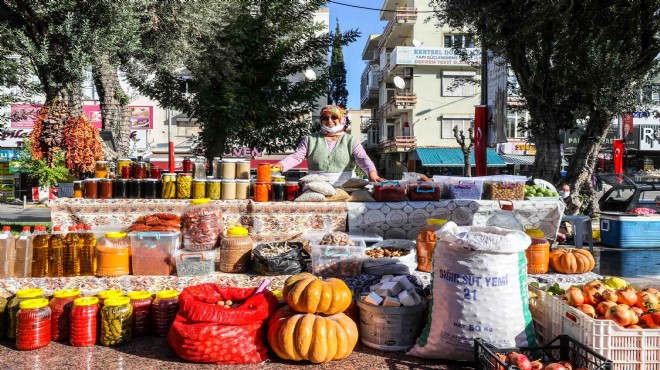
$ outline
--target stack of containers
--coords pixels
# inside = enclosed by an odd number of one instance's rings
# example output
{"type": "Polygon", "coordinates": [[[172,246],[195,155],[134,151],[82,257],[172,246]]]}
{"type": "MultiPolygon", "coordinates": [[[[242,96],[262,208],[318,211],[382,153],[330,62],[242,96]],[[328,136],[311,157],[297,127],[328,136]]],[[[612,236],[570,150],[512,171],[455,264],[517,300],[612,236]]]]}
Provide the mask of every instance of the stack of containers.
{"type": "Polygon", "coordinates": [[[241,159],[226,159],[214,158],[212,163],[214,180],[210,180],[207,186],[207,197],[212,199],[233,200],[237,199],[242,200],[249,198],[250,172],[250,161],[241,159]],[[219,194],[215,192],[211,194],[209,190],[213,187],[217,186],[216,180],[220,180],[221,188],[219,194]]]}

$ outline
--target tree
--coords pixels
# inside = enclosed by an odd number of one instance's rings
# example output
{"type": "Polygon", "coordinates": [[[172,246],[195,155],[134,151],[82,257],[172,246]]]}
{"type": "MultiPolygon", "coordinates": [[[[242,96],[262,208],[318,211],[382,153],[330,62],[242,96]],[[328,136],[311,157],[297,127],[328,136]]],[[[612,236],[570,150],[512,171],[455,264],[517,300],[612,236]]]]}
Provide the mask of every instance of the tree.
{"type": "Polygon", "coordinates": [[[336,27],[332,44],[332,51],[329,72],[329,85],[328,104],[334,104],[346,109],[348,95],[348,91],[346,87],[346,70],[343,55],[342,42],[340,28],[338,18],[336,21],[336,27]]]}
{"type": "Polygon", "coordinates": [[[468,177],[472,176],[470,156],[471,152],[474,147],[474,125],[470,125],[472,126],[468,129],[469,144],[466,140],[463,130],[459,131],[458,126],[453,127],[454,136],[461,149],[464,159],[464,176],[468,177]]]}

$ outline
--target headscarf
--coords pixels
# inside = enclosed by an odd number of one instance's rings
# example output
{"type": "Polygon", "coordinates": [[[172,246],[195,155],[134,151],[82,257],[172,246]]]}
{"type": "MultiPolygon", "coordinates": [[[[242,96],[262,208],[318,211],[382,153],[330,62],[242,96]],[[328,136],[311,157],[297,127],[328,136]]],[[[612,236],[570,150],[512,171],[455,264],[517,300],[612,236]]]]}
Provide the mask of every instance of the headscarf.
{"type": "MultiPolygon", "coordinates": [[[[323,116],[323,114],[327,112],[333,115],[337,115],[339,118],[339,124],[337,124],[343,128],[338,132],[343,132],[346,124],[346,118],[344,110],[340,107],[336,105],[325,105],[321,110],[319,116],[323,116]]],[[[326,135],[330,133],[321,122],[321,131],[326,135]]]]}

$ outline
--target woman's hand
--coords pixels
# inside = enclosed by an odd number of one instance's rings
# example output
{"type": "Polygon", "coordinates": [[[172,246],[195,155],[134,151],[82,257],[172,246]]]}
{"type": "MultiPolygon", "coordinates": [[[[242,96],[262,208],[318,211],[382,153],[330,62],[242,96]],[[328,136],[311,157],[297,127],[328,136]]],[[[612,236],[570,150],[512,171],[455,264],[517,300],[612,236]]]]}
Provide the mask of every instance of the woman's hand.
{"type": "Polygon", "coordinates": [[[281,162],[278,162],[271,167],[272,168],[278,168],[280,172],[284,172],[281,170],[283,170],[283,166],[281,162]]]}
{"type": "Polygon", "coordinates": [[[376,170],[369,172],[369,177],[370,181],[375,182],[381,182],[386,181],[386,179],[379,176],[376,170]]]}

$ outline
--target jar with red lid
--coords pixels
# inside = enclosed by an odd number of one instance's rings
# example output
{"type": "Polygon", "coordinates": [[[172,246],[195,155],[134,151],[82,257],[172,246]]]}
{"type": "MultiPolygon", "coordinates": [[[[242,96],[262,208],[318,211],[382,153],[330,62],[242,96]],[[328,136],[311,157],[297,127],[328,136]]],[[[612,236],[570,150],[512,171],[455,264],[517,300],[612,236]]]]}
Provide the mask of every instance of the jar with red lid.
{"type": "Polygon", "coordinates": [[[51,340],[56,341],[67,339],[69,336],[69,317],[71,308],[75,299],[80,298],[80,291],[77,289],[67,289],[65,290],[61,290],[55,291],[49,305],[51,309],[51,340]]]}
{"type": "Polygon", "coordinates": [[[164,290],[156,293],[156,297],[152,303],[152,323],[154,335],[158,337],[164,337],[168,334],[170,327],[174,321],[179,309],[178,292],[173,290],[164,290]]]}
{"type": "Polygon", "coordinates": [[[124,179],[130,179],[131,177],[131,166],[133,165],[125,165],[125,166],[121,168],[121,178],[124,179]]]}
{"type": "Polygon", "coordinates": [[[97,331],[99,307],[99,301],[97,297],[84,297],[73,300],[73,305],[71,309],[69,323],[69,343],[75,347],[84,347],[93,346],[97,338],[97,331]]]}
{"type": "Polygon", "coordinates": [[[19,350],[35,350],[47,346],[51,341],[51,311],[48,300],[44,298],[30,299],[21,302],[19,306],[19,310],[16,317],[17,321],[16,332],[16,348],[19,350]]]}
{"type": "Polygon", "coordinates": [[[147,291],[134,291],[136,292],[131,292],[127,295],[130,299],[130,303],[133,308],[133,336],[136,337],[148,335],[150,332],[151,316],[152,294],[147,291]]]}

